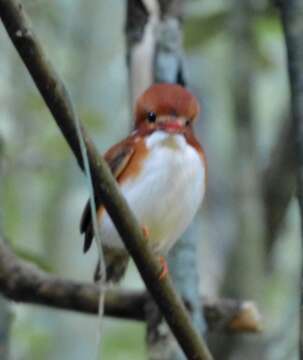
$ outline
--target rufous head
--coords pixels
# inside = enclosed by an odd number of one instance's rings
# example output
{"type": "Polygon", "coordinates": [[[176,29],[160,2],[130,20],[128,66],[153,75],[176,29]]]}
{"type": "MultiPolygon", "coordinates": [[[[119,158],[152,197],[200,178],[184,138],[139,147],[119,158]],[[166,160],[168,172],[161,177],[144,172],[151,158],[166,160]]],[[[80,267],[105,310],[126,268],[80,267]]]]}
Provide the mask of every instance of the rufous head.
{"type": "Polygon", "coordinates": [[[146,127],[151,130],[161,130],[173,133],[182,132],[185,128],[190,128],[198,116],[200,108],[198,101],[189,91],[180,85],[165,83],[151,85],[137,100],[135,111],[135,127],[139,128],[142,126],[146,127]]]}

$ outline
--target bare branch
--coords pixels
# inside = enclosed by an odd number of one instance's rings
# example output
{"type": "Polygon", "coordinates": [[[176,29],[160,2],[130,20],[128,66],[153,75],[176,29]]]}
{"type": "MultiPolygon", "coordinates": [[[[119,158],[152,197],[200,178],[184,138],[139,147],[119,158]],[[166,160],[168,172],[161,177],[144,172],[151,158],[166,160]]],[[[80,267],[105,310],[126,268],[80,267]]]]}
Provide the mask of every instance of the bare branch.
{"type": "MultiPolygon", "coordinates": [[[[199,359],[203,360],[212,358],[203,339],[195,329],[180,297],[176,294],[169,276],[160,281],[161,265],[154,257],[142,232],[134,216],[131,212],[125,200],[121,195],[112,175],[104,160],[100,157],[94,145],[83,129],[84,137],[93,178],[95,194],[101,198],[126,247],[133,258],[144,281],[149,291],[155,300],[167,322],[185,354],[191,359],[199,359]]],[[[27,68],[68,143],[73,151],[81,167],[83,167],[75,123],[75,114],[69,97],[62,82],[48,62],[36,37],[31,29],[21,4],[16,0],[0,0],[0,16],[7,31],[18,52],[27,68]]]]}
{"type": "MultiPolygon", "coordinates": [[[[4,242],[0,238],[0,292],[12,301],[26,303],[42,305],[60,309],[77,311],[89,314],[97,314],[98,310],[99,288],[94,284],[82,283],[60,278],[42,271],[32,264],[17,257],[4,242]]],[[[261,329],[261,322],[259,313],[254,304],[248,301],[238,301],[227,299],[203,299],[205,313],[210,331],[245,332],[259,332],[261,329]]],[[[108,291],[106,295],[105,306],[105,315],[122,319],[143,321],[145,318],[145,307],[149,299],[148,295],[144,292],[136,291],[108,291]]]]}

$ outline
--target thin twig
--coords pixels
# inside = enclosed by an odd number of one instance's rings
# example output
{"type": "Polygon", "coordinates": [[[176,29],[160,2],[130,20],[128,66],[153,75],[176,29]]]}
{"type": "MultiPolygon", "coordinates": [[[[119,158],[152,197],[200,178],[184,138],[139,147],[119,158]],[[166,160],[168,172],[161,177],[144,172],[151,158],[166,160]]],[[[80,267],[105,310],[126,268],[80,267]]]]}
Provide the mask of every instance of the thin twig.
{"type": "MultiPolygon", "coordinates": [[[[94,145],[84,130],[82,130],[87,148],[88,156],[93,177],[95,193],[100,196],[120,235],[126,247],[133,258],[142,277],[149,291],[155,300],[182,349],[189,359],[199,359],[203,360],[212,358],[203,339],[194,328],[182,301],[175,291],[169,276],[160,281],[161,265],[152,254],[145,238],[134,216],[131,212],[125,200],[121,195],[110,171],[104,160],[99,155],[94,145]]],[[[36,37],[31,29],[21,4],[16,0],[0,0],[0,16],[7,31],[18,52],[32,77],[35,83],[78,161],[79,165],[83,168],[82,160],[75,125],[73,108],[66,90],[61,80],[50,65],[36,37]]]]}

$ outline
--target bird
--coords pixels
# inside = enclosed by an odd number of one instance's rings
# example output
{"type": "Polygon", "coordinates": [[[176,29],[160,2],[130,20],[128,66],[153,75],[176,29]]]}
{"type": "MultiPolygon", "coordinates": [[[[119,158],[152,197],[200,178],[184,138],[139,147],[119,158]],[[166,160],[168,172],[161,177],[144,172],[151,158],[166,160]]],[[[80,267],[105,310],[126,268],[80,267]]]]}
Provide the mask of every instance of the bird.
{"type": "MultiPolygon", "coordinates": [[[[200,107],[198,101],[190,91],[181,85],[166,83],[158,83],[150,86],[137,100],[134,113],[134,126],[130,135],[109,149],[104,156],[107,163],[131,209],[135,215],[149,244],[152,251],[158,257],[163,267],[159,279],[165,276],[168,271],[165,257],[176,242],[183,234],[192,221],[204,198],[207,178],[207,163],[205,153],[195,136],[193,126],[199,117],[200,107]]],[[[106,281],[116,283],[122,278],[128,265],[129,255],[113,223],[103,205],[101,200],[97,200],[96,210],[106,269],[106,281]]],[[[94,232],[90,205],[88,200],[84,209],[80,224],[80,231],[84,236],[83,253],[88,251],[94,239],[94,232]]],[[[100,261],[94,274],[95,282],[100,278],[100,261]]]]}

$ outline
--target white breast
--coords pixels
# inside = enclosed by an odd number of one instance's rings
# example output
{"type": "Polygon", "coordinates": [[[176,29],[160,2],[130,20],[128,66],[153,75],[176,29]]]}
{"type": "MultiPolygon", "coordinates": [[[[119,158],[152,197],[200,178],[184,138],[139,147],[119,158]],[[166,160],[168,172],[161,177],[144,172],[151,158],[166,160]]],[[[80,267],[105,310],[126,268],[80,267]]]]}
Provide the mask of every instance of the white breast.
{"type": "MultiPolygon", "coordinates": [[[[140,224],[148,228],[152,248],[158,253],[166,253],[169,249],[182,234],[191,222],[200,205],[204,195],[205,173],[204,165],[197,151],[187,143],[183,135],[171,135],[158,130],[147,138],[147,146],[150,151],[139,176],[123,183],[121,190],[135,214],[140,224]]],[[[108,246],[122,248],[123,245],[110,219],[106,213],[101,224],[102,241],[108,246]]]]}

